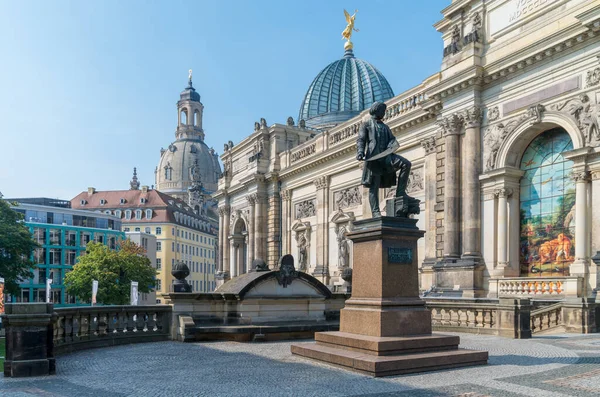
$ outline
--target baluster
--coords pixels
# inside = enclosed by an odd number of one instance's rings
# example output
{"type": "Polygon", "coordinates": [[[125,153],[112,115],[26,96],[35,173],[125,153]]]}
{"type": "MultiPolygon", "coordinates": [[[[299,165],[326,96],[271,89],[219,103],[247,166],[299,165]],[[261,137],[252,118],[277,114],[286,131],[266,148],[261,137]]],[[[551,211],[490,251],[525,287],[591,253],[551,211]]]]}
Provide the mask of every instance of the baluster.
{"type": "Polygon", "coordinates": [[[106,312],[102,312],[104,313],[99,313],[97,317],[98,319],[98,334],[99,336],[103,336],[107,335],[107,329],[108,317],[106,312]]]}
{"type": "Polygon", "coordinates": [[[81,319],[80,316],[79,312],[76,312],[73,316],[73,341],[77,341],[80,340],[81,319]]]}
{"type": "Polygon", "coordinates": [[[99,335],[99,322],[98,313],[95,313],[93,316],[92,320],[90,323],[90,327],[93,332],[93,336],[96,337],[100,336],[99,335]]]}
{"type": "Polygon", "coordinates": [[[125,312],[122,310],[117,313],[117,321],[116,325],[115,330],[118,335],[123,334],[126,322],[125,321],[125,312]]]}
{"type": "Polygon", "coordinates": [[[156,332],[157,328],[156,327],[156,312],[153,311],[148,314],[149,317],[147,323],[148,329],[151,333],[156,332]]]}
{"type": "Polygon", "coordinates": [[[65,333],[64,326],[64,318],[66,318],[62,315],[59,315],[57,321],[57,335],[56,339],[58,343],[58,344],[62,344],[65,342],[64,339],[64,331],[65,333]]]}
{"type": "Polygon", "coordinates": [[[80,340],[89,340],[89,314],[85,314],[81,312],[79,312],[80,318],[80,325],[79,336],[80,340]]]}

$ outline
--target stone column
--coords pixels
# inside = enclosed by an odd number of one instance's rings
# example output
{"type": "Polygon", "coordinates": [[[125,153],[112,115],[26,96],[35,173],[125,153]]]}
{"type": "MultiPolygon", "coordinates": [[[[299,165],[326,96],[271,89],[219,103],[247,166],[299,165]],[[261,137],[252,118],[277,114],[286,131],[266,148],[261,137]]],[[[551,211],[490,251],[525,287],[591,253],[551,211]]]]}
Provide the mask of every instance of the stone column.
{"type": "Polygon", "coordinates": [[[425,210],[426,214],[425,253],[424,263],[434,263],[436,256],[436,237],[435,233],[436,227],[436,219],[434,207],[436,202],[436,145],[435,137],[431,137],[420,141],[425,151],[424,180],[425,178],[425,210]]]}
{"type": "Polygon", "coordinates": [[[329,236],[328,232],[329,196],[329,176],[322,176],[313,181],[317,189],[317,210],[316,214],[317,218],[317,229],[316,242],[317,246],[316,265],[314,276],[324,283],[327,284],[329,276],[329,267],[328,244],[329,236]]]}
{"type": "Polygon", "coordinates": [[[238,247],[237,241],[233,240],[233,236],[228,237],[231,242],[230,243],[230,255],[231,259],[230,264],[230,274],[232,278],[237,276],[237,267],[238,257],[237,253],[238,247]]]}
{"type": "Polygon", "coordinates": [[[291,199],[291,191],[287,189],[280,192],[282,200],[282,209],[281,213],[282,225],[282,255],[291,254],[291,223],[289,218],[290,214],[290,209],[289,207],[291,199]]]}
{"type": "Polygon", "coordinates": [[[479,182],[481,150],[480,126],[482,115],[482,110],[477,106],[467,110],[463,113],[463,117],[465,124],[465,134],[463,142],[463,162],[464,166],[463,170],[462,209],[463,222],[462,233],[463,247],[462,258],[479,262],[481,257],[481,223],[480,182],[479,182]]]}
{"type": "Polygon", "coordinates": [[[230,259],[230,243],[229,239],[230,229],[230,219],[231,209],[229,205],[226,205],[221,208],[223,216],[222,245],[221,253],[222,257],[222,261],[220,265],[220,271],[217,277],[220,284],[229,279],[230,259]]]}
{"type": "Polygon", "coordinates": [[[457,115],[452,115],[443,119],[441,125],[445,139],[444,198],[444,253],[443,255],[445,259],[456,259],[460,257],[460,167],[459,133],[462,123],[462,119],[457,115]]]}
{"type": "Polygon", "coordinates": [[[224,238],[224,211],[222,207],[218,209],[219,215],[219,228],[218,247],[219,253],[218,251],[217,266],[217,272],[223,272],[223,260],[224,238]]]}
{"type": "Polygon", "coordinates": [[[266,195],[262,194],[257,194],[256,197],[254,225],[254,247],[255,259],[261,259],[267,262],[265,242],[266,229],[264,212],[265,206],[266,195]]]}
{"type": "Polygon", "coordinates": [[[508,226],[509,222],[508,215],[508,207],[507,198],[512,195],[512,190],[510,189],[501,188],[496,190],[495,194],[498,198],[498,210],[497,255],[498,261],[497,266],[499,270],[502,270],[501,274],[503,275],[503,271],[508,265],[508,226]]]}
{"type": "Polygon", "coordinates": [[[256,257],[255,254],[255,214],[256,194],[249,194],[246,198],[249,204],[250,208],[250,212],[249,216],[250,224],[246,226],[248,226],[248,258],[247,262],[250,266],[252,262],[256,257]]]}
{"type": "Polygon", "coordinates": [[[588,195],[588,187],[590,179],[590,173],[587,171],[574,172],[574,177],[576,184],[575,222],[575,260],[570,269],[571,275],[585,276],[590,271],[586,268],[589,262],[589,247],[588,220],[589,222],[587,201],[588,195]]]}

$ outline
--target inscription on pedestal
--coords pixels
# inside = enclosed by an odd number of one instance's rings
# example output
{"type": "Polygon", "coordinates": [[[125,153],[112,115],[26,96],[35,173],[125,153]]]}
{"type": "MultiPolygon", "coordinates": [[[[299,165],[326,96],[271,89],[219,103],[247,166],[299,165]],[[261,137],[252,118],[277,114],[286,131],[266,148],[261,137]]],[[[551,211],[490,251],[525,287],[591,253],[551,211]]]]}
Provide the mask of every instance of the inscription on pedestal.
{"type": "Polygon", "coordinates": [[[388,247],[388,263],[405,264],[412,264],[413,260],[412,252],[412,248],[404,248],[388,247]]]}

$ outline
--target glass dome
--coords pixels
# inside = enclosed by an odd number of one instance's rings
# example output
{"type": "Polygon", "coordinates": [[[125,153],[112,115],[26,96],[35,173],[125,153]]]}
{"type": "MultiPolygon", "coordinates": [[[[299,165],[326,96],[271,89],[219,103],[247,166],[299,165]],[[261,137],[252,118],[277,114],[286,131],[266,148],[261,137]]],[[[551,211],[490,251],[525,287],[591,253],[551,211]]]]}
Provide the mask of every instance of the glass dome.
{"type": "Polygon", "coordinates": [[[312,82],[306,94],[300,110],[299,120],[305,119],[307,127],[322,129],[328,129],[357,115],[364,110],[370,107],[373,102],[380,101],[386,101],[394,96],[393,91],[385,77],[371,64],[363,60],[354,57],[352,50],[347,50],[343,58],[332,63],[323,69],[312,82]]]}

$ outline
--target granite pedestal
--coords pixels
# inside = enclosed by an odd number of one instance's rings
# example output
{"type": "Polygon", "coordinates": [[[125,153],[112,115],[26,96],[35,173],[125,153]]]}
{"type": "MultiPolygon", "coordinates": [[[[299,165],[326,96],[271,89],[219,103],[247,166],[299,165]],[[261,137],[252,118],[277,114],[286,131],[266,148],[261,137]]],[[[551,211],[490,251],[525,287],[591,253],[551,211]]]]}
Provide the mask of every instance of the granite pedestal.
{"type": "Polygon", "coordinates": [[[417,241],[425,233],[416,227],[416,220],[396,217],[379,217],[355,222],[354,229],[347,237],[353,242],[354,255],[352,296],[341,311],[340,331],[315,333],[315,343],[293,344],[291,353],[340,366],[377,377],[466,366],[487,364],[488,353],[483,351],[464,350],[458,348],[460,340],[458,336],[432,335],[431,314],[420,297],[418,288],[417,241]]]}
{"type": "Polygon", "coordinates": [[[2,316],[2,323],[6,330],[6,356],[4,362],[4,377],[18,377],[39,376],[55,374],[55,360],[53,352],[53,327],[54,313],[52,304],[42,303],[21,303],[19,304],[5,304],[5,312],[2,316]]]}

